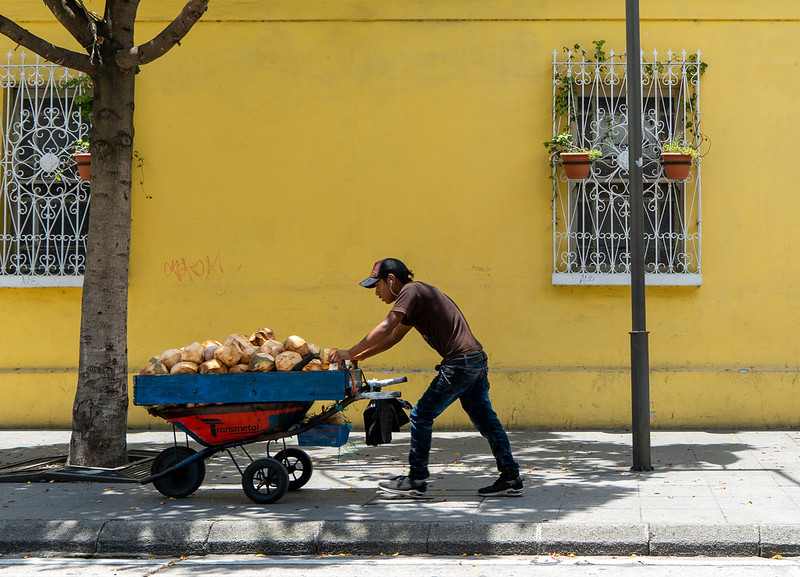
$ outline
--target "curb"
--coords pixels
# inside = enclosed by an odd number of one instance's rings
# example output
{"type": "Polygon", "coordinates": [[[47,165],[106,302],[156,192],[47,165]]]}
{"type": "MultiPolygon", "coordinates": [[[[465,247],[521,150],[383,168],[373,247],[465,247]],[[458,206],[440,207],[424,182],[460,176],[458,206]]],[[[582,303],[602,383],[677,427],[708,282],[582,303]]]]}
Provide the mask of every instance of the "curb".
{"type": "Polygon", "coordinates": [[[415,555],[494,555],[659,556],[758,556],[763,557],[800,555],[800,525],[749,525],[647,524],[614,525],[526,523],[338,521],[309,521],[293,522],[248,520],[156,521],[0,520],[0,553],[53,553],[104,557],[238,554],[303,555],[341,554],[366,555],[394,554],[415,555]]]}

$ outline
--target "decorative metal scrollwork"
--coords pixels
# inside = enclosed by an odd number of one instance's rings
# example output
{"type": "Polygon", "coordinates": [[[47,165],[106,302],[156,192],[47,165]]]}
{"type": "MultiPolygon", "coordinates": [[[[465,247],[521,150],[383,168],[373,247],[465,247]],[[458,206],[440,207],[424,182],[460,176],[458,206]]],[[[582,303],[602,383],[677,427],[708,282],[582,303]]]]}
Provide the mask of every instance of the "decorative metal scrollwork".
{"type": "MultiPolygon", "coordinates": [[[[600,61],[588,61],[585,51],[567,50],[563,53],[553,52],[553,136],[568,130],[579,147],[600,149],[603,156],[593,164],[590,176],[584,180],[568,180],[556,162],[553,167],[553,283],[558,284],[628,284],[630,277],[629,239],[631,207],[630,203],[626,89],[627,79],[624,55],[617,55],[612,51],[600,61]]],[[[645,242],[645,265],[648,284],[701,284],[701,257],[700,166],[695,162],[686,181],[668,180],[664,174],[660,154],[664,142],[677,138],[699,145],[699,81],[701,70],[700,54],[674,53],[669,51],[665,60],[653,51],[652,58],[642,57],[643,133],[642,167],[644,186],[645,242]]]]}
{"type": "Polygon", "coordinates": [[[36,57],[34,62],[27,62],[24,51],[17,63],[12,62],[13,53],[9,53],[6,65],[0,65],[0,95],[3,100],[0,118],[0,246],[0,286],[73,286],[80,283],[84,272],[86,236],[88,227],[89,185],[78,177],[72,155],[74,142],[85,139],[90,129],[74,102],[74,97],[85,89],[81,86],[65,86],[66,82],[75,77],[76,73],[36,57]]]}

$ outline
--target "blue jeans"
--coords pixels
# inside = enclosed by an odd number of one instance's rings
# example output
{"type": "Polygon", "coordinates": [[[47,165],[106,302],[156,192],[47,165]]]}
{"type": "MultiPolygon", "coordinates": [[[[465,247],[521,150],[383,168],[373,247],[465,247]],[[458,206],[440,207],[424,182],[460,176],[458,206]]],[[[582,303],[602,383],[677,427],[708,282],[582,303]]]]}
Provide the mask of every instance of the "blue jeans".
{"type": "Polygon", "coordinates": [[[465,366],[439,365],[437,374],[410,414],[411,436],[411,444],[409,456],[410,478],[420,480],[429,478],[428,464],[432,437],[433,420],[458,399],[476,429],[487,439],[502,478],[515,479],[519,476],[519,468],[512,455],[508,437],[491,404],[489,397],[488,365],[484,354],[479,359],[465,366]]]}

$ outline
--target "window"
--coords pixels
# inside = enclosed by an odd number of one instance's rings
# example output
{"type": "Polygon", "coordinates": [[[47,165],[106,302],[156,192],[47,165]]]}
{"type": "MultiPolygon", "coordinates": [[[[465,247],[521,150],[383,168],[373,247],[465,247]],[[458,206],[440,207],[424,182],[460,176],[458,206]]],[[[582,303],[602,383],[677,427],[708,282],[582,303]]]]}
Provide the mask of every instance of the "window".
{"type": "Polygon", "coordinates": [[[74,102],[75,96],[83,92],[84,87],[64,85],[76,76],[74,72],[36,58],[34,63],[27,64],[23,52],[19,64],[12,64],[9,52],[7,64],[0,66],[0,228],[0,286],[81,286],[84,268],[86,235],[88,227],[89,183],[80,180],[72,154],[73,143],[86,137],[90,129],[74,102]]]}
{"type": "MultiPolygon", "coordinates": [[[[568,180],[557,162],[553,165],[553,284],[630,285],[630,203],[627,140],[626,62],[612,51],[608,57],[602,50],[602,42],[597,42],[593,57],[576,47],[562,54],[554,53],[553,135],[569,131],[578,147],[599,149],[603,156],[593,163],[590,175],[586,180],[568,180]]],[[[699,130],[699,79],[706,65],[699,60],[699,53],[691,55],[667,53],[667,59],[660,62],[655,51],[651,60],[642,57],[643,161],[644,229],[646,283],[665,285],[701,285],[701,260],[700,165],[695,162],[686,181],[669,180],[664,175],[660,154],[664,142],[678,140],[696,149],[702,140],[699,130]]]]}

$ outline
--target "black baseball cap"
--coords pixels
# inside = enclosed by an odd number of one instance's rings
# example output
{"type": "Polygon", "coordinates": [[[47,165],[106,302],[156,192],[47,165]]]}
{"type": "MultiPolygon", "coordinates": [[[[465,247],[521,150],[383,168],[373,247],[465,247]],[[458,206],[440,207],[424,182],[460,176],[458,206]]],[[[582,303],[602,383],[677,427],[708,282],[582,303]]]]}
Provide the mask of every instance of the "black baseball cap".
{"type": "Polygon", "coordinates": [[[390,273],[401,279],[408,279],[411,275],[410,271],[402,261],[392,258],[388,258],[377,261],[374,265],[369,277],[360,283],[360,287],[371,288],[382,278],[387,278],[390,273]]]}

